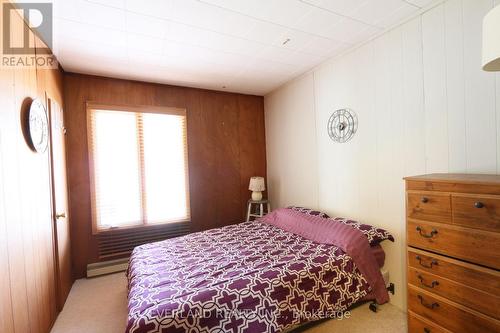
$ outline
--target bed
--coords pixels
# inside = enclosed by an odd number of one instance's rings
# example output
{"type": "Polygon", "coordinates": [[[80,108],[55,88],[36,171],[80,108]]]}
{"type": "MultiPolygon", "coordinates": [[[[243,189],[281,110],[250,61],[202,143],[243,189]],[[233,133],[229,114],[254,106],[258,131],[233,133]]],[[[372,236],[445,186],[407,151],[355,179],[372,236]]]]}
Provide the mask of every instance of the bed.
{"type": "MultiPolygon", "coordinates": [[[[355,303],[376,298],[373,287],[366,274],[362,274],[353,257],[337,245],[319,243],[275,224],[260,220],[223,227],[168,240],[144,245],[135,248],[131,256],[127,273],[128,281],[128,313],[127,333],[166,332],[283,332],[309,321],[342,316],[343,312],[355,303]]],[[[376,262],[375,254],[368,259],[376,262]]],[[[306,220],[298,223],[310,223],[306,220]]]]}

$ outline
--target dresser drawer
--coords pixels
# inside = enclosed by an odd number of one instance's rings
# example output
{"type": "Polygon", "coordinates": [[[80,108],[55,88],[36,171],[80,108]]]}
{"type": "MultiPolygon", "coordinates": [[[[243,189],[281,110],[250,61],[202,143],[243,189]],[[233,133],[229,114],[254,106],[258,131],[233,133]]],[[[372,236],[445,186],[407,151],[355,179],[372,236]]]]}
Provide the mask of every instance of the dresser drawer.
{"type": "Polygon", "coordinates": [[[427,272],[449,279],[466,286],[477,289],[489,294],[496,295],[500,295],[500,272],[495,270],[471,264],[454,259],[412,248],[408,248],[408,255],[407,259],[408,265],[420,271],[427,272]]]}
{"type": "Polygon", "coordinates": [[[432,274],[409,266],[408,271],[408,283],[463,305],[474,309],[489,316],[500,319],[500,295],[493,295],[485,292],[456,282],[442,277],[442,276],[432,274]]]}
{"type": "Polygon", "coordinates": [[[491,333],[496,333],[500,332],[500,321],[445,299],[441,297],[418,288],[408,285],[408,304],[409,310],[436,324],[453,332],[458,333],[468,333],[472,332],[491,333]]]}
{"type": "Polygon", "coordinates": [[[461,194],[452,194],[452,216],[453,224],[497,232],[500,232],[500,196],[484,196],[461,194]]]}
{"type": "Polygon", "coordinates": [[[407,217],[414,219],[416,219],[436,222],[451,223],[451,204],[450,195],[441,193],[429,192],[409,191],[407,194],[407,217]]]}
{"type": "Polygon", "coordinates": [[[500,269],[500,234],[491,232],[450,225],[420,221],[411,220],[409,219],[407,225],[407,239],[408,245],[415,247],[432,251],[469,261],[497,269],[500,269]]]}
{"type": "Polygon", "coordinates": [[[409,311],[408,314],[408,333],[451,333],[447,330],[409,311]]]}

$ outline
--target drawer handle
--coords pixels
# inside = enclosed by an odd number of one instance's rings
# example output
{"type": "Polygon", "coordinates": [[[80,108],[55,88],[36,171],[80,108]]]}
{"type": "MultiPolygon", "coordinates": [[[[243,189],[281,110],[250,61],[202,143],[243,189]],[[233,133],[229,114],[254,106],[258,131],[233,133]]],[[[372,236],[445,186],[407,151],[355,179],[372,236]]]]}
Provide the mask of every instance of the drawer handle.
{"type": "Polygon", "coordinates": [[[440,306],[439,305],[437,302],[435,302],[430,304],[426,303],[421,295],[417,295],[419,299],[421,304],[425,307],[432,310],[440,306]]]}
{"type": "Polygon", "coordinates": [[[421,200],[422,203],[426,203],[430,200],[426,197],[422,197],[421,200]]]}
{"type": "Polygon", "coordinates": [[[425,327],[424,327],[423,331],[425,332],[423,333],[431,333],[431,330],[429,328],[425,327]]]}
{"type": "Polygon", "coordinates": [[[421,232],[423,231],[422,228],[419,226],[417,226],[416,229],[422,237],[427,238],[432,238],[439,232],[435,229],[432,229],[430,233],[431,234],[426,234],[421,232]]]}
{"type": "Polygon", "coordinates": [[[475,202],[474,205],[476,208],[483,208],[484,206],[485,205],[481,202],[475,202]]]}
{"type": "Polygon", "coordinates": [[[437,267],[438,263],[436,259],[432,259],[429,265],[425,265],[422,261],[422,258],[418,255],[415,257],[417,261],[418,259],[419,264],[423,267],[432,269],[432,266],[435,265],[436,265],[437,267]]]}
{"type": "Polygon", "coordinates": [[[424,281],[423,277],[420,275],[418,275],[418,279],[419,279],[421,284],[426,287],[430,288],[434,288],[434,287],[439,285],[439,282],[435,280],[432,281],[430,285],[426,284],[424,281]]]}

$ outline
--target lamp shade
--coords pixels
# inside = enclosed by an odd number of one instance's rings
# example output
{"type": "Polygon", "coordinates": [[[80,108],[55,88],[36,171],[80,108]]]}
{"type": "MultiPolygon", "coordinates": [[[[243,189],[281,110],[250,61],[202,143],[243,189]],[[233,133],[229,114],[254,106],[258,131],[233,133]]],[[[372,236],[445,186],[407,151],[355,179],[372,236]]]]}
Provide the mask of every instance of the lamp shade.
{"type": "Polygon", "coordinates": [[[500,5],[497,5],[484,17],[483,22],[483,34],[482,57],[482,66],[483,70],[488,71],[500,71],[500,5]]]}
{"type": "Polygon", "coordinates": [[[263,177],[251,177],[249,185],[249,190],[257,192],[265,191],[265,182],[263,177]]]}

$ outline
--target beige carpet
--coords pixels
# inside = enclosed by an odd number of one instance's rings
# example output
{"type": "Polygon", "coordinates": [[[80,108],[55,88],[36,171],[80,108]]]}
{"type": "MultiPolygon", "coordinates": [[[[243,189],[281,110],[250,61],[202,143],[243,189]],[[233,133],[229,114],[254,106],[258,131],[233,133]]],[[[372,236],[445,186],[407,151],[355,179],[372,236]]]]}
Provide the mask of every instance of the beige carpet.
{"type": "MultiPolygon", "coordinates": [[[[126,278],[124,272],[96,278],[77,280],[73,286],[67,301],[53,328],[51,333],[123,333],[125,329],[127,310],[126,278]]],[[[399,333],[407,331],[405,314],[397,308],[389,304],[380,307],[377,313],[371,312],[366,304],[351,311],[351,315],[349,319],[327,321],[299,330],[300,332],[313,333],[329,333],[333,332],[352,333],[399,333]]]]}

